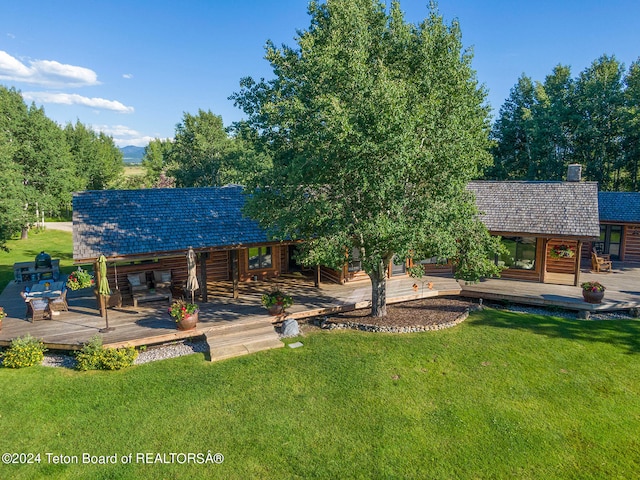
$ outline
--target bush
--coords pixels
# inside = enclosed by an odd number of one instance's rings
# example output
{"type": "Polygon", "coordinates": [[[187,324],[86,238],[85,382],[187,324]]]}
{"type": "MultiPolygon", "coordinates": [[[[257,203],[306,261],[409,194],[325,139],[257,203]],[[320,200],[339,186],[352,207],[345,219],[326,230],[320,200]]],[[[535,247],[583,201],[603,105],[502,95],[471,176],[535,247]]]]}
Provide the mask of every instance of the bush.
{"type": "Polygon", "coordinates": [[[3,366],[9,368],[20,368],[32,366],[41,363],[44,357],[44,352],[47,350],[41,341],[28,334],[23,337],[19,337],[11,341],[11,345],[6,351],[1,354],[3,362],[3,366]]]}
{"type": "Polygon", "coordinates": [[[138,355],[137,351],[134,347],[118,348],[103,348],[101,337],[96,335],[76,353],[76,369],[83,371],[92,370],[116,370],[131,366],[138,355]]]}

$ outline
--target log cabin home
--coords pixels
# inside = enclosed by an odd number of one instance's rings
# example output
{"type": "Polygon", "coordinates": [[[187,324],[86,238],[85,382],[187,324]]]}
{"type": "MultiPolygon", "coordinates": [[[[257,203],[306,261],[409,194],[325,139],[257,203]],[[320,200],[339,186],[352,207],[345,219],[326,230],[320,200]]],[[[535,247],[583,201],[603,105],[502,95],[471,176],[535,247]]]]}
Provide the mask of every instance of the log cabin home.
{"type": "MultiPolygon", "coordinates": [[[[238,282],[267,279],[289,273],[298,268],[293,258],[295,242],[273,242],[257,222],[243,216],[244,197],[241,185],[230,185],[223,187],[88,191],[75,193],[73,197],[73,228],[74,262],[79,265],[94,263],[102,253],[107,259],[109,281],[127,295],[127,274],[144,272],[152,285],[154,271],[171,271],[173,285],[183,284],[187,276],[185,255],[190,246],[197,253],[199,261],[198,272],[201,282],[232,281],[235,287],[238,282]]],[[[494,260],[504,268],[502,278],[561,284],[577,284],[579,280],[579,261],[584,243],[597,240],[600,234],[598,219],[597,184],[593,182],[507,182],[475,181],[467,187],[475,194],[482,220],[492,234],[499,235],[510,253],[494,260]]],[[[351,256],[351,261],[338,271],[323,267],[317,269],[316,282],[322,281],[339,283],[366,278],[356,251],[351,256]]],[[[428,273],[451,272],[451,266],[436,258],[422,260],[428,273]]],[[[393,262],[389,269],[388,276],[406,275],[409,263],[393,262]]],[[[207,293],[205,289],[202,295],[205,302],[207,293]]]]}

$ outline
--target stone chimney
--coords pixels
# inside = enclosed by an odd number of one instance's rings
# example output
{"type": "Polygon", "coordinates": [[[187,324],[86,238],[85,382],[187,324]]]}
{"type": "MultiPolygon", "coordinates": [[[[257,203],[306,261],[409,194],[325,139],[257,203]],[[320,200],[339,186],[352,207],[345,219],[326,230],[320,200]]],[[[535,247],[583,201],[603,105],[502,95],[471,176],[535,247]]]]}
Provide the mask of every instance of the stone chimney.
{"type": "Polygon", "coordinates": [[[579,182],[581,181],[581,177],[582,165],[580,164],[570,164],[569,166],[568,164],[567,177],[567,182],[579,182]]]}

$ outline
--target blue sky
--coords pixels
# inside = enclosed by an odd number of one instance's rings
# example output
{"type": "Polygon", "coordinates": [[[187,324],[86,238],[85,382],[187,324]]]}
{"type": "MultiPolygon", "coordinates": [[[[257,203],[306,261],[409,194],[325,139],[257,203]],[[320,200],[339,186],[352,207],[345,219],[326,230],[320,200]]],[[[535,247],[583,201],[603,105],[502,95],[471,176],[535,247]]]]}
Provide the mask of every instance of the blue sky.
{"type": "MultiPolygon", "coordinates": [[[[242,112],[227,98],[239,89],[239,80],[245,76],[271,78],[271,69],[263,58],[266,39],[295,47],[296,29],[306,29],[309,24],[306,0],[154,1],[132,0],[97,1],[4,0],[0,9],[0,84],[19,89],[27,101],[44,106],[47,115],[62,125],[76,120],[112,135],[117,145],[146,145],[150,139],[172,137],[185,112],[196,114],[199,108],[221,115],[226,126],[242,117],[242,112]]],[[[522,73],[541,81],[559,63],[571,66],[574,78],[602,54],[614,55],[627,66],[640,57],[640,2],[628,0],[510,0],[439,0],[439,9],[448,23],[456,17],[460,22],[464,46],[473,48],[478,80],[490,91],[488,99],[495,115],[522,73]]],[[[417,23],[427,16],[427,0],[403,0],[400,4],[409,22],[417,23]]]]}

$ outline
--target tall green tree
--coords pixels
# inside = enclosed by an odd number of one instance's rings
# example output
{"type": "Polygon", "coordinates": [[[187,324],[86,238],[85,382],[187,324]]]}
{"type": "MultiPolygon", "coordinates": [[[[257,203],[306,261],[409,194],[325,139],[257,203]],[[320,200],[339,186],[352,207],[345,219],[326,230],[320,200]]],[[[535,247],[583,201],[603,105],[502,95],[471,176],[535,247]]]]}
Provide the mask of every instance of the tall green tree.
{"type": "Polygon", "coordinates": [[[522,75],[516,84],[511,90],[508,98],[500,109],[498,118],[494,125],[491,135],[495,142],[493,149],[494,163],[486,172],[486,178],[503,180],[510,179],[522,179],[529,178],[535,170],[535,160],[532,152],[534,141],[534,125],[533,112],[535,95],[533,82],[529,77],[522,75]]]}
{"type": "Polygon", "coordinates": [[[175,138],[169,154],[171,164],[168,173],[176,179],[177,187],[196,187],[222,185],[226,183],[226,159],[232,147],[231,140],[227,134],[221,117],[209,111],[199,110],[197,115],[185,113],[182,122],[177,125],[175,138]]]}
{"type": "Polygon", "coordinates": [[[159,181],[161,175],[166,172],[169,161],[172,144],[171,140],[163,140],[157,138],[149,142],[145,149],[142,161],[142,165],[145,170],[145,177],[148,184],[152,185],[159,181]]]}
{"type": "Polygon", "coordinates": [[[535,100],[532,113],[533,130],[532,141],[532,163],[536,166],[531,168],[526,179],[535,180],[560,180],[566,175],[567,167],[572,160],[576,118],[573,106],[574,92],[574,85],[569,66],[557,65],[552,73],[546,77],[543,84],[537,83],[535,90],[535,100]]]}
{"type": "Polygon", "coordinates": [[[352,247],[358,248],[363,267],[372,280],[373,315],[386,315],[386,274],[393,256],[423,258],[436,255],[456,260],[459,272],[471,278],[497,271],[487,257],[497,247],[476,217],[475,203],[465,186],[490,163],[486,93],[479,85],[471,65],[472,55],[463,49],[458,22],[446,26],[434,6],[420,26],[406,23],[397,1],[387,14],[384,3],[374,0],[331,0],[323,4],[312,2],[309,7],[311,22],[308,30],[299,32],[297,49],[268,43],[266,55],[276,77],[269,81],[241,80],[242,90],[232,97],[245,112],[261,146],[273,160],[273,168],[251,184],[247,211],[277,238],[308,239],[307,262],[341,264],[352,247]],[[467,232],[475,232],[473,246],[463,242],[467,232]]]}
{"type": "Polygon", "coordinates": [[[124,171],[123,159],[122,154],[115,144],[112,137],[96,132],[77,121],[75,125],[68,123],[64,129],[65,138],[70,150],[76,170],[76,175],[79,181],[77,189],[100,190],[108,188],[124,171]]]}
{"type": "Polygon", "coordinates": [[[624,141],[623,145],[625,168],[627,172],[626,187],[632,191],[636,191],[640,190],[639,178],[640,160],[640,60],[638,60],[630,66],[629,70],[624,79],[625,86],[623,119],[624,127],[624,141]]]}
{"type": "Polygon", "coordinates": [[[616,58],[604,55],[595,61],[581,73],[576,83],[575,105],[579,118],[576,130],[575,149],[575,160],[585,165],[587,178],[598,181],[603,190],[618,190],[622,183],[622,168],[623,164],[622,145],[623,126],[622,122],[623,108],[623,98],[622,79],[624,68],[616,58]]]}

